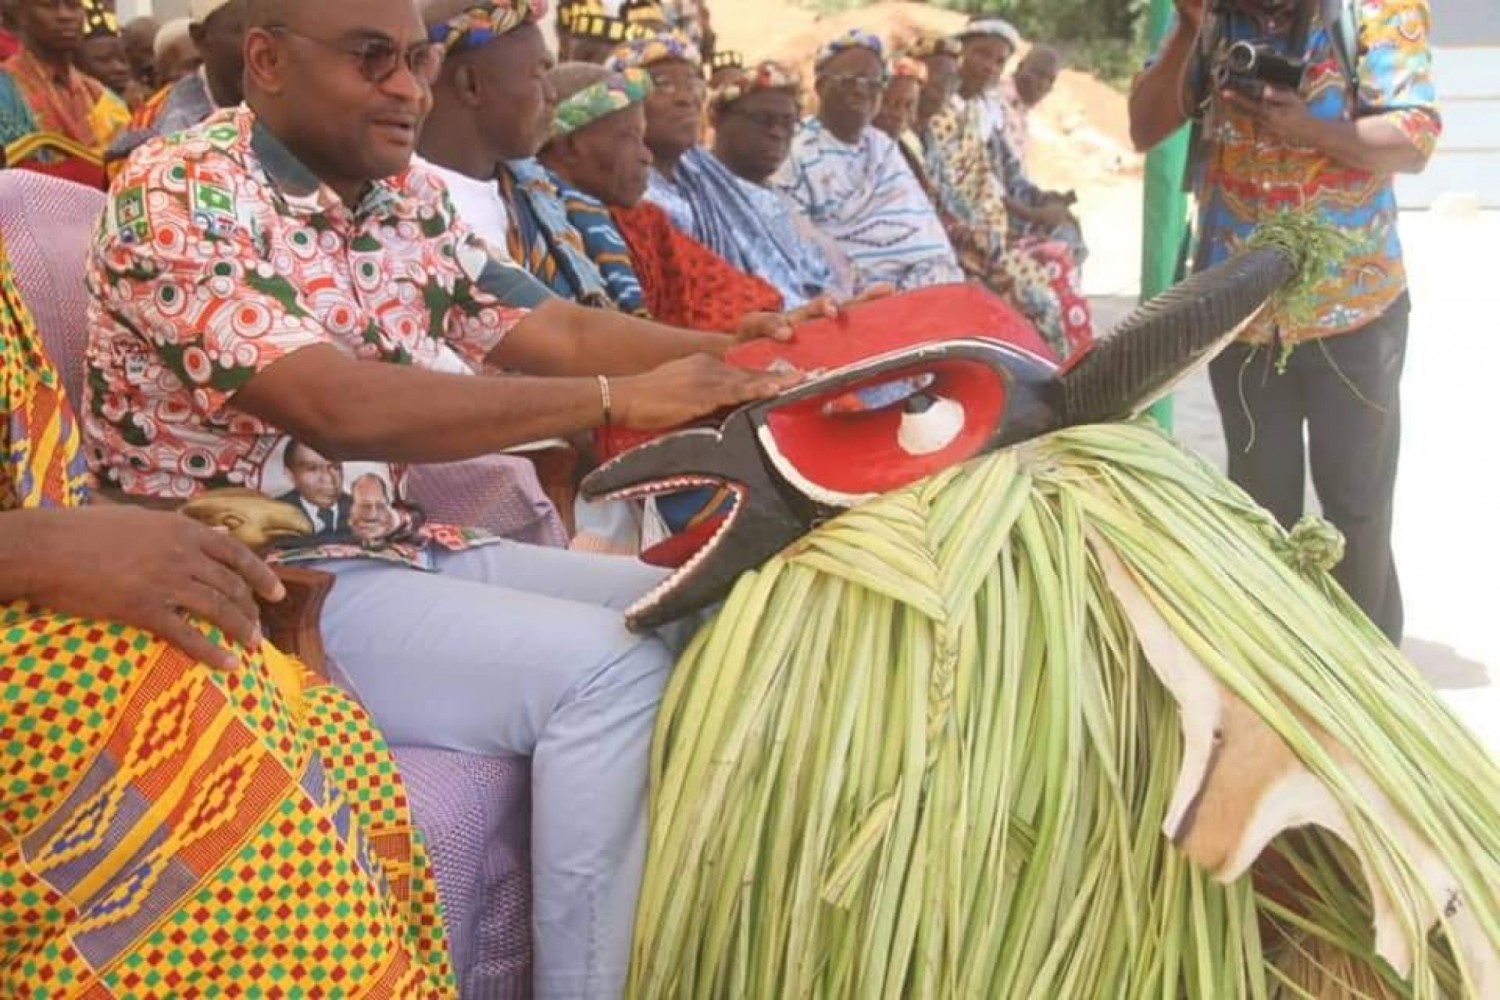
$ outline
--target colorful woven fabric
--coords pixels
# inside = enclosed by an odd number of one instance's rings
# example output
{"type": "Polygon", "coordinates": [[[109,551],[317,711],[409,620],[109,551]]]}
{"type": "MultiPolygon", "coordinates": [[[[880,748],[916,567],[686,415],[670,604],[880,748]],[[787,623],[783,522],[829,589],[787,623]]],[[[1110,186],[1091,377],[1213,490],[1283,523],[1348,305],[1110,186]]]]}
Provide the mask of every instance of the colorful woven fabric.
{"type": "Polygon", "coordinates": [[[661,31],[645,37],[631,40],[618,47],[605,63],[606,68],[619,74],[630,68],[647,68],[658,63],[668,61],[686,62],[696,66],[702,66],[701,53],[691,40],[678,31],[661,31]]]}
{"type": "Polygon", "coordinates": [[[972,106],[946,108],[929,122],[923,134],[925,152],[923,166],[966,273],[992,286],[1005,287],[1061,359],[1090,343],[1094,334],[1090,307],[1082,293],[1078,264],[1069,247],[1061,241],[1043,239],[1010,226],[1004,185],[992,170],[987,150],[972,120],[972,106]]]}
{"type": "Polygon", "coordinates": [[[643,290],[645,310],[653,318],[670,325],[700,330],[727,331],[735,329],[745,314],[758,311],[780,312],[784,303],[781,294],[767,282],[737,270],[706,247],[676,229],[661,208],[645,201],[630,209],[613,209],[611,213],[630,255],[643,290]]]}
{"type": "Polygon", "coordinates": [[[0,455],[0,512],[20,507],[75,506],[83,502],[87,489],[87,472],[80,449],[80,434],[57,371],[47,358],[29,312],[23,306],[0,243],[0,400],[5,408],[0,455]]]}
{"type": "Polygon", "coordinates": [[[760,278],[781,292],[786,308],[795,308],[820,295],[842,291],[824,242],[807,239],[811,224],[802,219],[790,200],[771,188],[739,178],[709,150],[695,146],[680,158],[670,176],[655,168],[651,171],[646,198],[663,209],[675,227],[712,251],[737,271],[760,278]]]}
{"type": "Polygon", "coordinates": [[[559,296],[595,308],[615,308],[614,303],[599,268],[586,251],[582,236],[569,219],[568,209],[556,179],[535,159],[508,162],[500,174],[500,188],[509,205],[512,223],[508,243],[512,256],[530,273],[559,296]]]}
{"type": "Polygon", "coordinates": [[[710,97],[710,107],[719,110],[725,109],[753,93],[770,90],[780,90],[789,92],[801,102],[803,82],[800,74],[793,69],[775,61],[764,61],[712,91],[710,97]]]}
{"type": "Polygon", "coordinates": [[[884,63],[886,59],[886,48],[882,39],[877,35],[859,28],[851,28],[828,42],[820,50],[815,61],[815,69],[820,71],[824,65],[843,52],[858,48],[863,48],[874,52],[884,63]]]}
{"type": "Polygon", "coordinates": [[[948,36],[927,35],[919,37],[905,51],[906,56],[916,59],[924,59],[936,56],[945,55],[957,58],[962,54],[962,44],[958,39],[948,36]]]}
{"type": "Polygon", "coordinates": [[[857,290],[861,291],[884,282],[905,290],[966,280],[935,208],[889,135],[868,127],[853,146],[832,135],[817,117],[805,118],[794,140],[788,161],[769,183],[786,196],[821,230],[831,238],[855,268],[857,290]]]}
{"type": "Polygon", "coordinates": [[[627,68],[581,90],[558,103],[555,111],[550,135],[552,139],[561,138],[613,114],[643,102],[651,92],[654,85],[651,76],[644,69],[627,68]]]}
{"type": "Polygon", "coordinates": [[[0,145],[7,146],[33,132],[53,133],[64,137],[87,149],[102,153],[117,132],[129,124],[130,112],[123,100],[92,78],[70,67],[64,79],[59,80],[27,50],[23,49],[4,63],[4,72],[0,74],[0,145]]]}
{"type": "MultiPolygon", "coordinates": [[[[1199,209],[1199,251],[1194,268],[1209,267],[1231,256],[1263,221],[1282,211],[1311,212],[1353,237],[1358,246],[1346,259],[1333,261],[1315,290],[1311,321],[1293,325],[1275,312],[1261,317],[1245,332],[1246,339],[1265,343],[1278,336],[1287,343],[1360,329],[1388,311],[1407,289],[1407,279],[1397,227],[1398,207],[1391,176],[1348,167],[1316,148],[1290,145],[1269,135],[1240,110],[1216,101],[1204,128],[1205,150],[1195,187],[1199,209]]],[[[1301,95],[1314,118],[1333,121],[1382,116],[1399,127],[1419,150],[1431,152],[1441,131],[1429,38],[1431,14],[1427,0],[1369,0],[1359,5],[1357,92],[1352,92],[1325,27],[1315,22],[1304,54],[1308,68],[1301,95]]],[[[1230,16],[1226,29],[1228,41],[1257,39],[1260,30],[1248,17],[1230,16]]]]}
{"type": "Polygon", "coordinates": [[[447,22],[431,26],[428,39],[448,53],[461,49],[477,48],[526,24],[535,23],[546,15],[549,0],[487,0],[471,6],[447,22]]]}
{"type": "MultiPolygon", "coordinates": [[[[261,995],[439,997],[455,995],[435,885],[391,755],[364,712],[338,689],[323,685],[269,645],[244,653],[238,671],[210,670],[137,629],[49,613],[16,602],[0,605],[0,748],[0,994],[33,998],[261,995]]],[[[0,246],[0,371],[7,409],[0,474],[0,517],[19,506],[74,506],[83,500],[75,434],[66,430],[67,402],[15,290],[0,246]]]]}

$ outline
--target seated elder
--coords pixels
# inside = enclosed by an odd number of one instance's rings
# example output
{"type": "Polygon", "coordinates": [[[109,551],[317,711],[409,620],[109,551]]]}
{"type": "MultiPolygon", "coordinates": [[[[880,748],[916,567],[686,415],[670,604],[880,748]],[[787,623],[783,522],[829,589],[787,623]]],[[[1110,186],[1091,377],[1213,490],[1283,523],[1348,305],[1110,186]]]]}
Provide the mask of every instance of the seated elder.
{"type": "Polygon", "coordinates": [[[923,171],[966,272],[1007,296],[1028,316],[1059,356],[1065,357],[1093,339],[1091,310],[1079,284],[1078,271],[1068,247],[1060,242],[1010,233],[1009,213],[1001,185],[989,167],[988,158],[976,130],[963,128],[964,108],[941,98],[952,93],[957,81],[957,62],[946,41],[920,40],[911,50],[926,69],[927,80],[918,99],[916,122],[907,146],[923,158],[923,171]]]}
{"type": "Polygon", "coordinates": [[[672,225],[663,209],[643,200],[652,158],[645,141],[645,99],[653,88],[652,78],[639,68],[620,73],[582,64],[565,64],[552,73],[558,102],[552,135],[539,156],[561,198],[569,225],[579,233],[589,259],[593,261],[616,308],[695,329],[735,329],[748,314],[780,311],[784,302],[778,290],[758,278],[743,273],[672,225]]]}
{"type": "MultiPolygon", "coordinates": [[[[789,299],[794,302],[816,288],[829,288],[842,298],[853,293],[853,269],[845,255],[783,194],[767,183],[792,152],[792,141],[802,106],[802,78],[793,70],[769,61],[740,72],[738,77],[708,94],[709,119],[714,125],[714,149],[703,157],[703,171],[679,165],[678,181],[697,176],[706,192],[719,194],[711,202],[733,222],[733,232],[754,261],[752,272],[778,286],[802,290],[789,299]]],[[[683,160],[696,159],[690,151],[683,160]]]]}
{"type": "Polygon", "coordinates": [[[676,330],[551,299],[529,312],[504,300],[513,270],[453,215],[440,178],[410,163],[441,57],[410,0],[252,0],[245,41],[245,103],[171,139],[148,142],[131,157],[111,191],[89,263],[90,334],[85,425],[91,469],[113,496],[131,502],[174,503],[230,484],[278,498],[290,488],[283,463],[288,442],[298,441],[342,468],[343,483],[376,474],[392,509],[384,539],[339,529],[289,541],[276,559],[308,563],[337,577],[321,617],[324,646],[349,675],[373,717],[395,742],[531,757],[533,922],[537,996],[618,995],[623,991],[645,840],[644,811],[652,724],[680,636],[633,635],[619,610],[659,583],[661,572],[628,560],[511,543],[425,518],[403,486],[407,464],[458,460],[616,424],[640,429],[670,426],[795,385],[796,376],[746,372],[722,362],[732,336],[676,330]]]}
{"type": "Polygon", "coordinates": [[[54,996],[62,984],[96,984],[91,995],[130,995],[105,983],[180,984],[177,995],[241,995],[304,982],[339,982],[352,996],[455,996],[432,874],[390,753],[358,703],[336,688],[317,682],[260,637],[255,596],[278,600],[282,586],[262,560],[232,538],[175,514],[115,506],[87,507],[86,471],[68,398],[11,280],[10,266],[0,243],[0,667],[0,684],[7,692],[0,737],[8,747],[0,801],[7,831],[0,848],[0,925],[10,929],[0,956],[0,978],[10,996],[54,996]],[[308,859],[307,865],[246,863],[258,858],[308,859]],[[296,968],[296,980],[253,971],[296,968]],[[340,941],[341,950],[306,946],[324,939],[340,941]]]}
{"type": "Polygon", "coordinates": [[[1088,255],[1080,225],[1070,210],[1071,197],[1061,192],[1043,190],[1028,178],[1020,159],[1006,138],[1005,109],[998,90],[1004,66],[1019,44],[1019,36],[1010,24],[998,18],[981,17],[971,20],[959,37],[963,47],[959,68],[958,125],[967,133],[972,133],[985,150],[990,169],[1002,186],[1014,236],[1033,236],[1064,243],[1071,252],[1075,265],[1081,266],[1088,255]]]}
{"type": "Polygon", "coordinates": [[[1030,112],[1050,94],[1064,65],[1063,57],[1057,49],[1047,45],[1035,44],[1022,58],[1013,74],[1001,82],[999,92],[1004,108],[1004,138],[1021,165],[1025,167],[1029,149],[1030,135],[1029,120],[1030,112]]]}
{"type": "Polygon", "coordinates": [[[623,45],[606,65],[612,69],[642,68],[651,74],[654,86],[646,101],[646,138],[654,159],[646,199],[665,210],[672,224],[743,272],[765,280],[780,292],[787,306],[795,307],[827,293],[846,295],[851,291],[846,268],[836,266],[825,249],[827,240],[808,240],[805,233],[816,231],[784,197],[764,184],[786,159],[800,103],[800,78],[773,63],[760,66],[713,94],[712,119],[716,129],[715,146],[747,160],[758,154],[753,181],[746,181],[718,155],[699,145],[705,98],[696,52],[679,38],[664,36],[623,45]],[[766,129],[748,127],[767,114],[773,129],[779,124],[784,134],[773,143],[765,142],[766,129]],[[786,110],[759,110],[757,105],[780,106],[791,100],[790,127],[786,110]],[[738,149],[735,140],[754,135],[753,150],[738,149]]]}
{"type": "Polygon", "coordinates": [[[809,219],[834,241],[851,262],[860,291],[883,282],[902,290],[944,283],[962,282],[965,278],[939,216],[893,139],[872,126],[887,78],[884,44],[878,37],[856,29],[827,44],[816,61],[818,115],[804,119],[793,141],[790,157],[772,180],[772,185],[789,197],[809,219]]]}

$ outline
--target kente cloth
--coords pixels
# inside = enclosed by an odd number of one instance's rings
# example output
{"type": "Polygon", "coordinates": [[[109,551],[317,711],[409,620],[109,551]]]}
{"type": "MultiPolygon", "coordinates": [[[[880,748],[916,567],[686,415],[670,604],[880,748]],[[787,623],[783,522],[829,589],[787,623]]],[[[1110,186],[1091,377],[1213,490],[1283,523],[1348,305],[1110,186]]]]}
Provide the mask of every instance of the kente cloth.
{"type": "Polygon", "coordinates": [[[550,139],[559,139],[612,115],[645,101],[655,87],[649,72],[641,68],[631,67],[611,74],[605,78],[580,90],[557,103],[550,131],[550,139]]]}
{"type": "Polygon", "coordinates": [[[630,209],[614,209],[611,213],[630,255],[643,292],[646,314],[665,324],[705,331],[734,331],[745,314],[758,311],[779,312],[785,307],[780,293],[767,282],[739,271],[711,250],[674,227],[664,211],[655,205],[645,201],[630,209]]]}
{"type": "MultiPolygon", "coordinates": [[[[1312,293],[1310,319],[1294,323],[1275,311],[1259,318],[1244,333],[1246,339],[1263,343],[1278,337],[1287,343],[1356,330],[1385,314],[1407,289],[1407,279],[1397,227],[1398,207],[1391,177],[1344,166],[1316,148],[1288,145],[1262,131],[1244,113],[1215,100],[1204,124],[1205,148],[1194,183],[1198,207],[1196,268],[1206,268],[1231,256],[1262,221],[1284,211],[1309,212],[1355,239],[1353,252],[1332,262],[1312,293]]],[[[1396,125],[1417,149],[1430,154],[1441,132],[1429,39],[1431,15],[1427,0],[1366,0],[1358,6],[1357,93],[1353,93],[1328,32],[1315,15],[1304,54],[1308,67],[1300,93],[1314,118],[1333,121],[1381,116],[1396,125]]],[[[1228,41],[1256,39],[1261,35],[1251,21],[1236,13],[1227,22],[1228,41]]]]}
{"type": "Polygon", "coordinates": [[[333,346],[363,360],[471,377],[525,311],[509,304],[520,285],[535,283],[456,218],[440,178],[417,167],[370,185],[358,205],[347,206],[243,107],[221,112],[197,127],[136,150],[113,185],[88,267],[90,348],[84,426],[91,468],[103,484],[132,496],[179,500],[225,486],[248,487],[295,506],[310,503],[331,517],[312,519],[323,530],[286,541],[271,557],[280,561],[370,557],[430,569],[433,544],[452,551],[491,540],[489,534],[429,522],[405,492],[405,468],[395,463],[330,462],[277,427],[233,408],[233,396],[254,375],[304,347],[333,346]],[[365,475],[379,480],[381,499],[355,520],[335,516],[365,475]]]}
{"type": "Polygon", "coordinates": [[[740,179],[710,151],[696,146],[683,155],[670,177],[658,169],[652,169],[646,198],[663,209],[676,227],[701,243],[738,270],[764,280],[780,291],[787,308],[795,308],[823,294],[837,291],[834,269],[820,245],[802,238],[796,218],[797,208],[778,191],[740,179]]]}
{"type": "Polygon", "coordinates": [[[514,259],[558,296],[595,308],[615,308],[615,302],[599,267],[586,250],[583,237],[572,222],[557,180],[535,159],[509,161],[502,170],[499,184],[510,209],[511,225],[509,249],[514,259]]]}
{"type": "MultiPolygon", "coordinates": [[[[1066,248],[1059,244],[1034,242],[1024,249],[1007,245],[1003,201],[995,225],[970,224],[952,212],[927,169],[922,141],[909,131],[897,142],[905,158],[938,210],[964,273],[1007,298],[1028,317],[1060,359],[1092,340],[1091,308],[1083,294],[1066,248]]],[[[977,161],[985,175],[989,174],[981,151],[977,161]]]]}
{"type": "Polygon", "coordinates": [[[23,49],[3,63],[4,73],[0,73],[0,145],[8,145],[34,132],[50,133],[62,136],[87,149],[102,152],[114,137],[129,122],[130,112],[124,101],[97,81],[70,66],[61,80],[27,50],[23,49]]]}
{"type": "Polygon", "coordinates": [[[607,206],[597,199],[562,182],[561,178],[552,175],[565,209],[568,221],[581,239],[585,254],[597,270],[609,299],[619,311],[643,317],[649,316],[645,294],[630,251],[607,206]]]}
{"type": "Polygon", "coordinates": [[[125,159],[136,149],[151,139],[161,135],[168,135],[197,126],[218,110],[209,88],[204,70],[200,67],[152,96],[132,117],[129,125],[110,145],[105,155],[106,163],[113,165],[125,159]]]}
{"type": "Polygon", "coordinates": [[[853,266],[858,291],[886,281],[900,290],[964,281],[964,276],[935,208],[892,139],[875,128],[867,128],[855,145],[848,145],[833,136],[815,116],[803,121],[793,141],[790,157],[770,183],[784,194],[820,229],[831,237],[853,266]]]}
{"type": "Polygon", "coordinates": [[[429,40],[442,48],[445,56],[456,50],[477,48],[522,26],[540,21],[548,11],[548,0],[478,0],[446,22],[429,27],[429,40]]]}
{"type": "MultiPolygon", "coordinates": [[[[72,617],[15,602],[0,605],[0,688],[8,692],[0,724],[5,774],[0,787],[0,994],[35,998],[272,995],[403,997],[455,997],[434,878],[389,750],[359,705],[266,644],[234,671],[211,670],[136,628],[72,617]]],[[[0,469],[0,518],[21,507],[74,507],[86,499],[75,430],[67,419],[67,400],[15,289],[0,245],[0,391],[7,409],[0,469]]]]}
{"type": "Polygon", "coordinates": [[[962,107],[952,106],[933,117],[923,131],[923,140],[914,144],[922,153],[925,173],[949,227],[966,273],[1009,294],[1060,357],[1064,358],[1093,340],[1091,308],[1082,292],[1079,272],[1066,244],[1012,234],[1003,188],[989,166],[988,156],[976,129],[964,127],[962,107]]]}

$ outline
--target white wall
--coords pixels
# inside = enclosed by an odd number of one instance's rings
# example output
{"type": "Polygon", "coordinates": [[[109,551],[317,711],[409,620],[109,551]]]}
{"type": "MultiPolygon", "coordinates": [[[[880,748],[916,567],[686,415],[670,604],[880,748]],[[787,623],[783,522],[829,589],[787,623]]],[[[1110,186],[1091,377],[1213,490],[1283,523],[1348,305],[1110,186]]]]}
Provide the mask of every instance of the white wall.
{"type": "Polygon", "coordinates": [[[1426,207],[1443,194],[1475,194],[1485,207],[1500,208],[1500,0],[1432,0],[1435,74],[1445,129],[1436,154],[1423,176],[1399,178],[1398,194],[1404,207],[1426,207]]]}

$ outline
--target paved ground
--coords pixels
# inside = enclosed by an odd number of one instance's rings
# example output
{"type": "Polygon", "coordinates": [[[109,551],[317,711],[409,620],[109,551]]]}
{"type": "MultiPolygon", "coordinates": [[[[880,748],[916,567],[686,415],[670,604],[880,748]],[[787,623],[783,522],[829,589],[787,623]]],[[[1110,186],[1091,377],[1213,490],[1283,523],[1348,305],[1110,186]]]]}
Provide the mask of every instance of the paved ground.
{"type": "MultiPolygon", "coordinates": [[[[1414,309],[1403,393],[1403,451],[1397,501],[1396,548],[1406,599],[1408,640],[1404,650],[1485,743],[1500,757],[1500,521],[1495,500],[1500,491],[1494,439],[1500,363],[1500,213],[1432,212],[1404,214],[1402,224],[1410,269],[1414,309]]],[[[1185,384],[1177,396],[1176,433],[1223,464],[1224,445],[1205,375],[1185,384]]],[[[1129,309],[1129,300],[1118,295],[1133,266],[1126,243],[1134,236],[1118,225],[1095,229],[1116,252],[1096,258],[1111,261],[1114,270],[1086,276],[1103,327],[1129,309]]]]}

